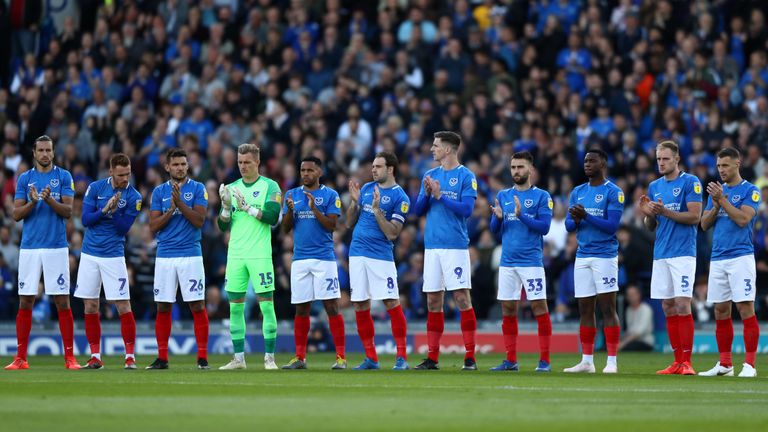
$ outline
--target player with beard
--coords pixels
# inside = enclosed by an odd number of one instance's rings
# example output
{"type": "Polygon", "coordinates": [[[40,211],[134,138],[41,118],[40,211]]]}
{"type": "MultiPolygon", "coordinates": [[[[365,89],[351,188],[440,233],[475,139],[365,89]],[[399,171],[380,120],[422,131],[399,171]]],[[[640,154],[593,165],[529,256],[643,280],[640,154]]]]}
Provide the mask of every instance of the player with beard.
{"type": "Polygon", "coordinates": [[[531,185],[531,174],[533,167],[533,156],[527,151],[512,154],[510,169],[515,185],[498,193],[493,205],[490,223],[491,231],[502,237],[502,253],[499,271],[498,299],[501,303],[503,316],[502,327],[507,356],[500,365],[490,371],[515,371],[519,369],[516,356],[516,348],[518,332],[517,310],[523,288],[537,322],[540,351],[540,358],[536,372],[551,372],[550,359],[550,345],[552,326],[547,306],[545,269],[543,263],[543,236],[549,232],[553,208],[553,202],[548,192],[531,185]]]}
{"type": "Polygon", "coordinates": [[[352,180],[349,186],[352,201],[347,212],[348,226],[354,226],[349,259],[351,286],[351,300],[355,307],[358,333],[365,348],[366,358],[355,370],[380,368],[374,342],[374,326],[370,311],[372,300],[382,300],[390,316],[392,332],[397,351],[395,364],[392,370],[407,370],[406,336],[407,330],[406,319],[400,303],[397,273],[393,252],[393,241],[397,239],[404,225],[410,205],[410,201],[406,193],[396,182],[395,176],[399,160],[392,152],[380,152],[374,159],[372,166],[373,181],[361,186],[352,180]]]}
{"type": "Polygon", "coordinates": [[[329,325],[336,349],[337,357],[332,369],[346,369],[345,342],[345,330],[343,317],[339,311],[339,301],[341,294],[339,286],[337,262],[335,256],[333,236],[338,218],[341,213],[341,201],[336,191],[319,183],[322,173],[322,161],[318,158],[310,156],[303,159],[300,166],[302,186],[290,190],[286,193],[283,211],[282,228],[287,233],[293,231],[294,243],[293,258],[291,268],[291,303],[296,305],[294,324],[294,333],[296,356],[281,369],[307,369],[306,357],[312,302],[318,300],[322,301],[328,315],[329,325]]]}
{"type": "Polygon", "coordinates": [[[18,270],[19,308],[16,319],[17,353],[12,363],[5,367],[6,370],[28,369],[27,351],[32,322],[32,313],[42,271],[46,294],[52,297],[57,308],[59,325],[64,349],[65,365],[66,369],[80,369],[73,352],[73,318],[70,306],[69,256],[65,221],[71,217],[74,192],[74,186],[71,173],[53,164],[54,146],[52,139],[45,135],[36,139],[33,146],[34,167],[19,176],[14,197],[13,219],[18,222],[23,221],[18,270]]]}
{"type": "Polygon", "coordinates": [[[208,202],[208,195],[204,185],[188,177],[189,168],[185,151],[174,147],[166,153],[165,170],[170,174],[170,180],[156,187],[152,194],[150,212],[150,230],[157,235],[157,255],[155,269],[154,298],[157,305],[157,314],[155,328],[158,347],[158,358],[145,369],[168,369],[168,346],[172,325],[172,307],[176,300],[178,286],[180,287],[182,298],[189,306],[193,316],[195,334],[198,346],[197,365],[199,369],[209,369],[207,358],[208,330],[209,326],[205,302],[205,271],[202,258],[201,239],[201,229],[205,221],[208,202]]]}

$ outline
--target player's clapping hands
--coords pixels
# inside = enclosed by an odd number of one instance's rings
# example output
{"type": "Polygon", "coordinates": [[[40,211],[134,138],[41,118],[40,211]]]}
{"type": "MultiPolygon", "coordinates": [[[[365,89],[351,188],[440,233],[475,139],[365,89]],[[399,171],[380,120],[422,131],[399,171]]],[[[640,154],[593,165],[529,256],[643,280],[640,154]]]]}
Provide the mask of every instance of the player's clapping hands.
{"type": "Polygon", "coordinates": [[[350,180],[349,185],[349,192],[351,200],[355,203],[359,202],[360,196],[360,184],[353,180],[350,180]]]}
{"type": "Polygon", "coordinates": [[[375,211],[379,210],[380,206],[381,197],[380,192],[378,186],[374,186],[373,198],[372,205],[372,209],[375,211]]]}
{"type": "Polygon", "coordinates": [[[34,185],[30,185],[29,188],[29,195],[31,200],[38,201],[40,200],[40,197],[34,185]]]}
{"type": "Polygon", "coordinates": [[[46,186],[41,192],[39,198],[41,200],[48,203],[48,199],[51,197],[51,193],[50,186],[46,186]]]}
{"type": "Polygon", "coordinates": [[[121,192],[118,191],[112,198],[110,198],[105,206],[102,210],[102,212],[106,214],[109,213],[114,212],[117,208],[119,201],[121,197],[121,192]]]}
{"type": "Polygon", "coordinates": [[[287,207],[290,212],[293,212],[294,210],[294,202],[291,196],[286,196],[285,200],[286,204],[287,207]]]}
{"type": "Polygon", "coordinates": [[[649,197],[645,195],[641,197],[639,207],[642,213],[647,216],[651,217],[664,214],[665,207],[662,200],[660,199],[656,202],[651,201],[649,197]]]}
{"type": "Polygon", "coordinates": [[[222,208],[227,208],[227,209],[231,208],[231,202],[232,198],[230,188],[224,184],[221,184],[219,188],[219,196],[222,204],[222,208]]]}
{"type": "Polygon", "coordinates": [[[724,198],[722,185],[717,182],[710,182],[706,189],[712,200],[714,205],[720,206],[720,201],[724,198]]]}
{"type": "Polygon", "coordinates": [[[247,210],[251,207],[246,201],[244,195],[243,195],[241,190],[237,188],[234,188],[232,192],[232,197],[236,200],[237,206],[240,209],[244,211],[249,211],[247,210]]]}
{"type": "Polygon", "coordinates": [[[308,201],[308,205],[311,210],[314,210],[316,206],[315,207],[315,202],[314,198],[312,194],[306,191],[304,191],[304,194],[306,198],[308,201]]]}
{"type": "Polygon", "coordinates": [[[437,200],[441,199],[441,187],[439,181],[435,180],[428,176],[425,179],[425,191],[437,200]]]}
{"type": "Polygon", "coordinates": [[[518,196],[514,196],[515,208],[515,216],[519,218],[521,214],[521,204],[519,199],[518,196]]]}
{"type": "Polygon", "coordinates": [[[174,207],[178,206],[181,201],[180,192],[180,188],[178,184],[179,183],[172,182],[172,194],[171,192],[172,204],[174,207]]]}
{"type": "MultiPolygon", "coordinates": [[[[577,204],[569,208],[569,213],[574,220],[577,224],[586,218],[586,210],[581,204],[577,204]]],[[[515,205],[519,205],[518,201],[515,205]]]]}
{"type": "Polygon", "coordinates": [[[496,218],[501,219],[499,220],[503,219],[503,210],[498,200],[498,198],[496,198],[493,205],[491,205],[491,209],[496,218]]]}

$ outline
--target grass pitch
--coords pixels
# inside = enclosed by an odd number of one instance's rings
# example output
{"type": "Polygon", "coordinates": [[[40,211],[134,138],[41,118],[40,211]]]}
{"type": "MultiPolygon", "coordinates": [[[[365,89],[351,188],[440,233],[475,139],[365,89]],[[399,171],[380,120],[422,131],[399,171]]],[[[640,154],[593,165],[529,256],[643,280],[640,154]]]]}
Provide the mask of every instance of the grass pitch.
{"type": "MultiPolygon", "coordinates": [[[[0,429],[4,431],[155,431],[194,430],[220,432],[243,431],[438,430],[442,431],[541,430],[578,431],[582,430],[639,431],[768,431],[768,365],[758,356],[758,379],[655,376],[654,371],[666,366],[672,356],[657,354],[620,354],[619,361],[620,375],[606,377],[600,373],[605,361],[605,353],[598,353],[596,375],[567,375],[560,371],[578,361],[579,355],[558,355],[553,358],[553,374],[535,374],[536,356],[526,355],[519,359],[523,371],[516,373],[491,373],[486,370],[501,361],[502,355],[479,356],[480,372],[461,372],[461,356],[441,356],[441,371],[389,371],[394,359],[390,356],[381,357],[382,371],[330,371],[333,355],[310,354],[308,371],[264,371],[260,355],[248,355],[249,369],[242,371],[213,370],[229,360],[223,356],[212,356],[210,371],[196,371],[193,356],[171,356],[171,369],[163,371],[123,371],[121,358],[107,358],[104,371],[65,371],[61,357],[32,357],[30,371],[0,371],[0,429]]],[[[696,371],[711,368],[718,359],[713,355],[698,355],[693,358],[696,371]]],[[[363,359],[357,354],[350,357],[350,368],[363,359]]],[[[142,368],[154,359],[144,356],[138,360],[142,368]]],[[[291,356],[278,354],[278,364],[284,364],[291,356]]],[[[411,367],[421,360],[416,356],[410,356],[411,367]]]]}

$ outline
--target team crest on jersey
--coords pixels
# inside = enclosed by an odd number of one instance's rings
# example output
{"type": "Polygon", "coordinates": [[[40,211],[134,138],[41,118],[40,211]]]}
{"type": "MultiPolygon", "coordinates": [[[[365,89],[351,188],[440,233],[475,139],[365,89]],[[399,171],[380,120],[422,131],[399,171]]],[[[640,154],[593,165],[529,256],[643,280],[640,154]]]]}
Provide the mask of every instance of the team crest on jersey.
{"type": "Polygon", "coordinates": [[[188,201],[193,199],[193,194],[190,192],[188,192],[184,194],[184,199],[188,201]]]}
{"type": "Polygon", "coordinates": [[[697,194],[701,194],[702,192],[702,190],[701,183],[697,182],[695,183],[694,184],[694,192],[697,194]]]}
{"type": "Polygon", "coordinates": [[[315,197],[314,200],[316,205],[322,205],[324,201],[325,200],[321,197],[315,197]]]}
{"type": "Polygon", "coordinates": [[[740,195],[734,195],[731,199],[731,200],[733,203],[737,203],[740,199],[741,198],[740,195]]]}
{"type": "Polygon", "coordinates": [[[118,203],[118,207],[120,208],[124,208],[125,207],[127,203],[126,200],[122,199],[120,199],[118,203]]]}
{"type": "Polygon", "coordinates": [[[335,203],[336,208],[341,208],[341,202],[340,198],[337,197],[335,203]]]}
{"type": "Polygon", "coordinates": [[[548,207],[551,211],[553,208],[553,200],[550,198],[548,198],[548,207]]]}
{"type": "Polygon", "coordinates": [[[596,195],[595,196],[595,203],[598,203],[602,201],[604,197],[602,194],[598,194],[596,195]]]}
{"type": "Polygon", "coordinates": [[[57,179],[51,179],[50,182],[51,187],[53,187],[54,188],[59,186],[59,180],[57,179]]]}
{"type": "Polygon", "coordinates": [[[528,208],[532,207],[533,203],[533,200],[531,199],[527,199],[525,200],[524,201],[524,205],[527,209],[528,208]]]}
{"type": "Polygon", "coordinates": [[[675,197],[679,196],[681,192],[681,188],[674,188],[672,192],[675,197]]]}
{"type": "Polygon", "coordinates": [[[625,197],[623,192],[619,192],[618,195],[618,199],[619,203],[623,204],[625,201],[625,197]]]}
{"type": "Polygon", "coordinates": [[[752,198],[753,202],[759,202],[760,198],[760,194],[758,191],[754,191],[752,194],[752,198]]]}
{"type": "Polygon", "coordinates": [[[401,203],[401,212],[403,213],[407,213],[409,208],[409,204],[405,201],[401,203]]]}
{"type": "Polygon", "coordinates": [[[452,186],[456,186],[458,182],[458,178],[451,178],[449,181],[449,185],[452,186]]]}
{"type": "Polygon", "coordinates": [[[382,196],[381,198],[381,202],[385,204],[389,203],[390,201],[390,197],[388,196],[382,196]]]}
{"type": "Polygon", "coordinates": [[[261,191],[254,191],[253,193],[253,197],[255,198],[259,196],[260,192],[261,191]]]}

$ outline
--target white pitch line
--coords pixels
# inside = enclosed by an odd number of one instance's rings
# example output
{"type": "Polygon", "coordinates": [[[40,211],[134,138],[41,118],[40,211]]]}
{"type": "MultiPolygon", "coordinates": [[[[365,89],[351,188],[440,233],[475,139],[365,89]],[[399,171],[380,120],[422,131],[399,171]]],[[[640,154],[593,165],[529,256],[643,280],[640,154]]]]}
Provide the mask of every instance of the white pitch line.
{"type": "MultiPolygon", "coordinates": [[[[586,393],[638,393],[661,394],[695,393],[706,394],[733,394],[756,395],[768,395],[768,390],[742,389],[738,390],[728,389],[697,389],[693,388],[675,389],[629,388],[615,388],[553,387],[519,386],[510,385],[494,386],[435,385],[426,385],[408,386],[385,384],[361,384],[357,383],[341,384],[327,384],[317,385],[298,383],[270,383],[256,382],[252,383],[242,382],[219,382],[213,383],[194,381],[162,381],[153,384],[192,385],[205,385],[214,384],[219,387],[223,386],[238,387],[284,387],[288,385],[293,387],[310,388],[375,388],[398,389],[410,388],[436,390],[466,390],[471,389],[517,391],[563,392],[586,393]]],[[[56,380],[25,380],[18,383],[39,383],[43,384],[62,383],[56,380]]],[[[134,381],[110,381],[111,384],[138,384],[134,381]]]]}

